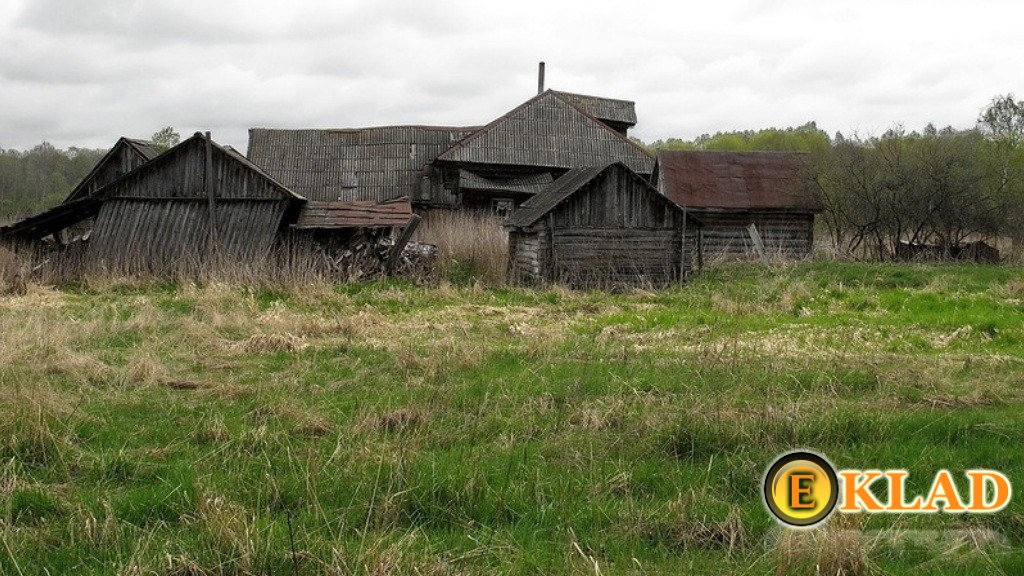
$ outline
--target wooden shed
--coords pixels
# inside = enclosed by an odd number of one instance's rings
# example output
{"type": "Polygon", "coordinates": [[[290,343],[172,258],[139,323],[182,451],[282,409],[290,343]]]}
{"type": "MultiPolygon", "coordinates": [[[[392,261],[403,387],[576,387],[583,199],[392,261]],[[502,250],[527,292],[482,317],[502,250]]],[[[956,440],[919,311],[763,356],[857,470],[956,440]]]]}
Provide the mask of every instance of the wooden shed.
{"type": "Polygon", "coordinates": [[[663,285],[686,280],[699,256],[694,247],[699,246],[700,224],[681,208],[660,194],[643,178],[621,162],[599,167],[572,169],[543,191],[525,202],[505,223],[509,233],[509,267],[514,279],[529,282],[562,282],[579,287],[613,285],[663,285]]]}
{"type": "Polygon", "coordinates": [[[102,188],[92,196],[101,203],[87,253],[89,259],[108,268],[129,271],[162,271],[191,267],[213,256],[251,260],[268,251],[289,215],[293,219],[306,200],[277,182],[234,150],[217,145],[207,136],[197,133],[159,157],[102,188]]]}
{"type": "Polygon", "coordinates": [[[653,179],[661,193],[702,222],[702,252],[706,259],[746,257],[757,253],[759,240],[766,255],[800,259],[812,251],[815,214],[821,211],[815,174],[809,154],[781,152],[740,152],[660,151],[653,179]]]}

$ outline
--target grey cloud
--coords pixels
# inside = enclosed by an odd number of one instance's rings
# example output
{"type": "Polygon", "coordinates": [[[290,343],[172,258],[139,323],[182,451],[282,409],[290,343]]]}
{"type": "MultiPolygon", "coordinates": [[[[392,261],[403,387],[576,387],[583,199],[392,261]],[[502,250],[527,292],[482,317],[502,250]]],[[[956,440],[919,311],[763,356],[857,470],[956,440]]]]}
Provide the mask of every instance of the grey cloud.
{"type": "Polygon", "coordinates": [[[536,61],[548,61],[548,87],[636,100],[640,119],[635,134],[643,138],[694,137],[704,132],[800,124],[813,119],[830,132],[881,129],[899,120],[914,128],[925,123],[971,125],[978,109],[997,93],[1024,90],[1016,77],[1024,42],[1015,27],[1024,9],[1008,1],[944,2],[864,0],[856,3],[785,0],[710,3],[645,3],[627,8],[607,0],[503,3],[456,0],[429,2],[403,0],[319,2],[120,0],[29,0],[0,8],[0,145],[26,147],[47,138],[58,145],[106,146],[120,134],[144,137],[168,123],[183,133],[210,128],[217,139],[244,149],[249,126],[318,127],[416,123],[477,124],[489,121],[534,94],[536,61]]]}

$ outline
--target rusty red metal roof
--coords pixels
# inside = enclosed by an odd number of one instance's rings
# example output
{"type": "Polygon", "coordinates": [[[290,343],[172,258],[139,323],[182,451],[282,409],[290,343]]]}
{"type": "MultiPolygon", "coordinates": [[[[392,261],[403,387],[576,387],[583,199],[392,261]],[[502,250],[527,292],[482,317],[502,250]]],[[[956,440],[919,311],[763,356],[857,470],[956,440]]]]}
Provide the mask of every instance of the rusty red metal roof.
{"type": "Polygon", "coordinates": [[[407,196],[399,199],[379,203],[374,201],[306,201],[293,228],[302,229],[382,228],[401,228],[407,226],[414,216],[411,204],[407,196]]]}
{"type": "Polygon", "coordinates": [[[764,210],[821,211],[821,206],[816,193],[817,189],[816,176],[809,154],[785,152],[719,152],[697,151],[662,151],[658,153],[656,173],[659,191],[680,206],[698,209],[702,208],[764,210]]]}

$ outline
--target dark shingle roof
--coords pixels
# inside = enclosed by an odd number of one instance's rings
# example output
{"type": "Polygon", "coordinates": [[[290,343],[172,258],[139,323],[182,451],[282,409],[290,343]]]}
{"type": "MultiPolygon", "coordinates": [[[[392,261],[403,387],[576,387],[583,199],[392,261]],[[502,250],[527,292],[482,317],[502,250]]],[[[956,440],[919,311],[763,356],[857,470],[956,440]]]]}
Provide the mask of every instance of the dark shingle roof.
{"type": "Polygon", "coordinates": [[[658,154],[658,182],[660,191],[678,205],[694,208],[792,210],[803,211],[819,211],[821,207],[816,195],[815,175],[809,154],[782,152],[718,152],[696,151],[663,151],[658,154]]]}
{"type": "Polygon", "coordinates": [[[443,162],[516,166],[530,166],[567,169],[621,162],[636,172],[651,175],[655,159],[630,140],[563,98],[560,94],[549,90],[533,98],[461,141],[437,158],[443,162]]]}
{"type": "Polygon", "coordinates": [[[312,200],[383,200],[402,195],[418,198],[424,167],[456,142],[472,133],[478,127],[449,127],[398,126],[352,129],[304,129],[298,130],[255,128],[249,131],[248,158],[290,188],[312,200]]]}
{"type": "Polygon", "coordinates": [[[556,95],[590,115],[602,121],[631,127],[637,124],[637,119],[634,102],[626,100],[614,99],[559,91],[555,91],[556,95]]]}

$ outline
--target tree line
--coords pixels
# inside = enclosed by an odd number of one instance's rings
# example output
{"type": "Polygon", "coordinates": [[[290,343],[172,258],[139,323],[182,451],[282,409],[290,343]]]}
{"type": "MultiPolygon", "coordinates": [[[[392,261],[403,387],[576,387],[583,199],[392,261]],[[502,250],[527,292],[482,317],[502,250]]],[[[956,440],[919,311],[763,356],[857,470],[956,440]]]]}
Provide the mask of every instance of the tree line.
{"type": "Polygon", "coordinates": [[[767,151],[796,151],[810,153],[818,175],[819,193],[824,209],[821,218],[836,248],[845,253],[881,259],[894,258],[901,242],[933,245],[947,252],[967,241],[1008,238],[1018,244],[1024,237],[1024,103],[1010,94],[994,98],[982,111],[974,128],[965,129],[926,127],[916,132],[897,126],[876,137],[830,135],[812,123],[793,128],[719,133],[701,136],[693,140],[671,139],[642,144],[649,150],[767,151]]]}
{"type": "MultiPolygon", "coordinates": [[[[38,213],[60,203],[82,179],[86,176],[105,154],[108,150],[71,147],[64,149],[57,148],[46,141],[26,151],[0,148],[0,225],[18,218],[38,213]]],[[[166,149],[178,143],[180,136],[172,127],[165,127],[155,133],[151,139],[157,145],[166,149]]]]}
{"type": "MultiPolygon", "coordinates": [[[[692,140],[670,139],[646,143],[635,141],[649,150],[794,151],[810,153],[818,175],[819,193],[824,209],[821,218],[835,246],[842,252],[882,259],[894,258],[900,242],[931,244],[948,250],[968,240],[1010,238],[1017,244],[1024,240],[1024,102],[1010,94],[996,97],[981,112],[976,126],[970,129],[940,128],[930,125],[917,132],[897,126],[878,136],[828,134],[812,122],[797,127],[706,134],[692,140]]],[[[44,210],[59,203],[101,158],[106,151],[73,147],[61,150],[46,142],[26,151],[0,149],[0,223],[44,210]]],[[[181,140],[174,129],[166,126],[151,137],[156,144],[168,148],[181,140]]]]}

